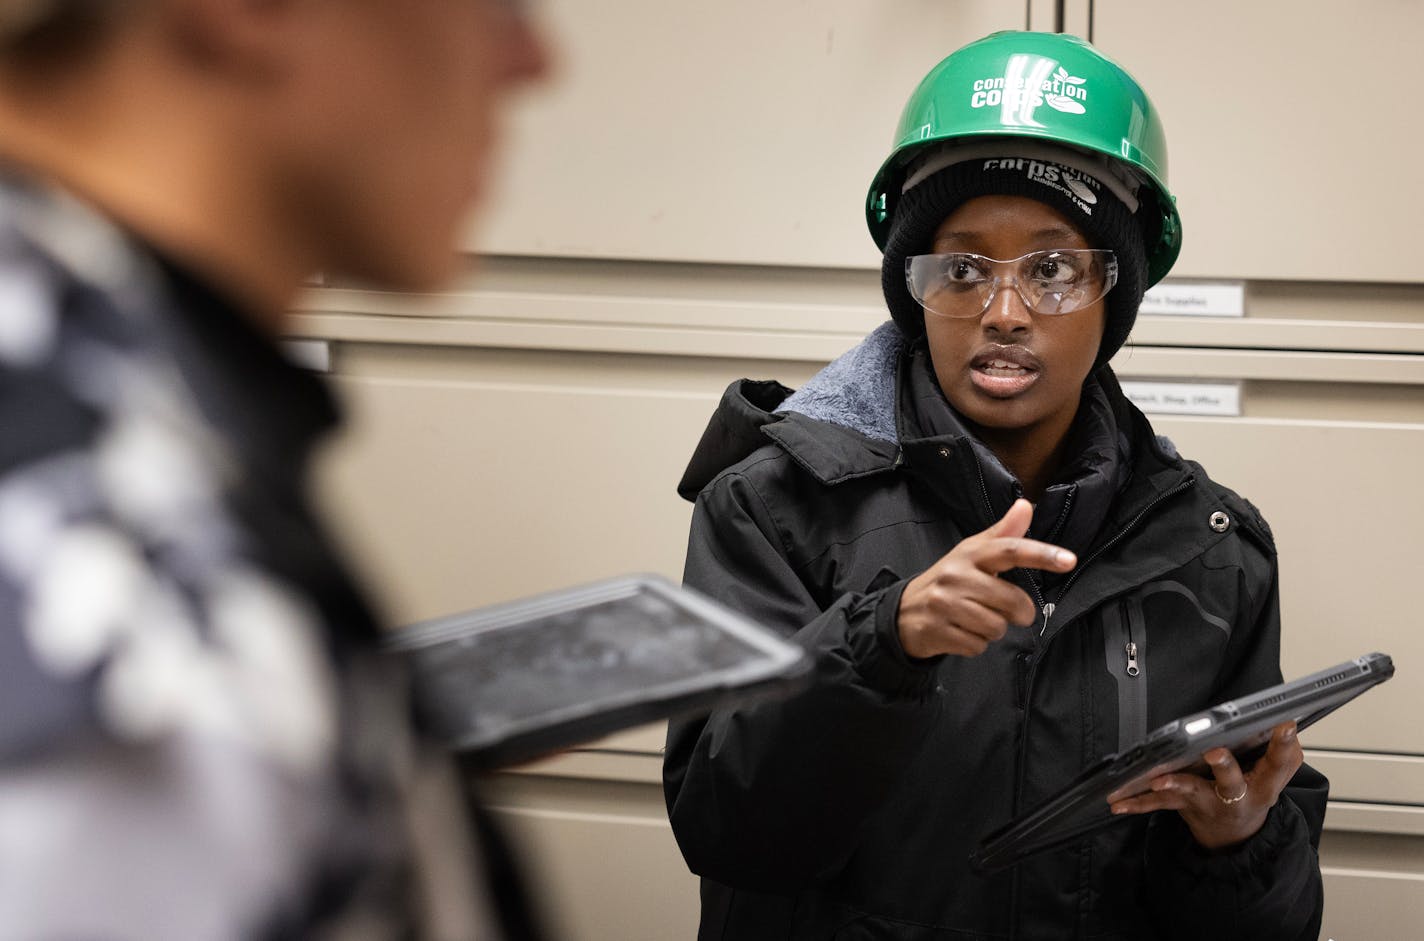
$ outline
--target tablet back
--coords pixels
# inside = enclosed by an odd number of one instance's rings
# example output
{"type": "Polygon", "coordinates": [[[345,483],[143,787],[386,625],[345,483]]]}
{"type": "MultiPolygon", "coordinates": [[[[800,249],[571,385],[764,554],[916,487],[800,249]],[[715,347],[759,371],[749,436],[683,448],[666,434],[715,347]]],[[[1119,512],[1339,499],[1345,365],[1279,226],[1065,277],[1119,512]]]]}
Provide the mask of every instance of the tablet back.
{"type": "Polygon", "coordinates": [[[396,632],[390,646],[410,660],[416,702],[428,726],[475,767],[493,767],[518,762],[640,724],[794,688],[805,680],[809,666],[803,649],[701,595],[654,575],[622,577],[424,622],[396,632]]]}
{"type": "Polygon", "coordinates": [[[970,862],[983,872],[995,871],[1084,835],[1117,820],[1109,811],[1108,803],[1148,790],[1152,778],[1189,769],[1207,772],[1202,754],[1218,747],[1230,748],[1248,768],[1268,742],[1273,726],[1293,719],[1302,730],[1368,689],[1393,676],[1394,668],[1389,655],[1372,653],[1169,722],[1133,746],[1104,758],[1043,804],[985,837],[970,862]]]}

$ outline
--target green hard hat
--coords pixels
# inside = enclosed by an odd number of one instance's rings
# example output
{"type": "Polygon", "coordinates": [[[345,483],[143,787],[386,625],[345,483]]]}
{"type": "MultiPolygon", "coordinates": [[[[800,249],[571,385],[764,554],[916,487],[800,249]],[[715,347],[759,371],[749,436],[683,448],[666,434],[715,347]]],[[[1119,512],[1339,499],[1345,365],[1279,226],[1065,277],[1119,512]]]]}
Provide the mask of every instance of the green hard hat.
{"type": "Polygon", "coordinates": [[[898,123],[893,151],[875,176],[867,198],[867,221],[877,246],[884,250],[908,165],[922,149],[948,141],[1010,136],[1056,143],[1121,160],[1145,178],[1141,195],[1160,217],[1160,225],[1150,226],[1146,253],[1148,287],[1167,275],[1181,247],[1181,221],[1167,183],[1167,151],[1160,118],[1143,89],[1129,73],[1082,39],[1063,34],[1003,30],[954,51],[927,74],[911,96],[898,123]]]}

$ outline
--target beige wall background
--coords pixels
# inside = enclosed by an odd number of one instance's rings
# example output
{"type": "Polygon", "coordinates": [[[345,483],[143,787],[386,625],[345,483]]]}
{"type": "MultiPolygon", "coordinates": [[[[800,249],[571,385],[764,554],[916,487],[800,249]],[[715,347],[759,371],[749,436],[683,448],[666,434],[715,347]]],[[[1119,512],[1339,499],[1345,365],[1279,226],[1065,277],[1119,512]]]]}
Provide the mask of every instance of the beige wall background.
{"type": "MultiPolygon", "coordinates": [[[[922,73],[955,47],[994,28],[1054,28],[1054,3],[1001,0],[840,0],[674,4],[652,0],[546,0],[541,6],[563,50],[561,84],[519,109],[500,202],[468,241],[488,256],[448,293],[420,298],[328,284],[307,297],[294,332],[329,348],[332,375],[354,420],[323,478],[322,495],[398,624],[633,570],[679,576],[690,510],[673,486],[723,387],[745,374],[799,384],[882,320],[876,255],[860,214],[864,188],[886,151],[900,105],[922,73]]],[[[1393,655],[1398,677],[1304,735],[1310,760],[1333,778],[1322,857],[1328,889],[1324,939],[1390,941],[1416,936],[1424,917],[1424,728],[1424,689],[1412,673],[1424,659],[1416,597],[1424,545],[1424,294],[1414,248],[1424,188],[1410,158],[1424,143],[1410,106],[1412,47],[1424,32],[1424,4],[1392,0],[1177,4],[1160,0],[1086,0],[1065,4],[1065,28],[1087,35],[1141,77],[1166,120],[1186,244],[1174,278],[1243,280],[1248,315],[1238,318],[1144,316],[1114,366],[1124,378],[1240,382],[1240,417],[1158,416],[1159,430],[1262,508],[1275,528],[1283,564],[1284,671],[1296,675],[1375,648],[1393,655]]],[[[660,728],[636,730],[489,783],[497,807],[520,837],[553,926],[578,941],[693,938],[697,897],[666,824],[657,782],[660,728]]]]}

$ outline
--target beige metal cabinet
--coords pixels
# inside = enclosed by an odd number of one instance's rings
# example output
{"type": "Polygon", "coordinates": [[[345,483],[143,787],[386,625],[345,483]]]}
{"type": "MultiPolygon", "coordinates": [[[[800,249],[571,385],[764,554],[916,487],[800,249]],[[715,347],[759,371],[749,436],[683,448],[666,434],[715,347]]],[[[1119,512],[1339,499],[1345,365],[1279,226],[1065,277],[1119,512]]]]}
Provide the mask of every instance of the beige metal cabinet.
{"type": "Polygon", "coordinates": [[[1417,281],[1417,214],[1424,205],[1424,177],[1415,170],[1415,156],[1424,144],[1424,128],[1411,105],[1414,67],[1424,29],[1424,4],[1399,0],[1301,0],[1243,3],[1226,0],[1095,0],[1092,26],[1094,43],[1133,72],[1145,85],[1162,115],[1169,142],[1171,183],[1184,219],[1184,247],[1175,275],[1345,281],[1417,281]]]}
{"type": "Polygon", "coordinates": [[[951,49],[993,30],[1026,26],[1022,0],[828,0],[770,3],[760,0],[684,3],[661,0],[550,0],[541,6],[562,51],[561,80],[549,95],[534,99],[517,115],[499,212],[470,239],[486,251],[519,255],[791,264],[874,266],[878,259],[863,220],[863,199],[871,178],[888,151],[900,108],[921,76],[951,49]]]}
{"type": "Polygon", "coordinates": [[[508,775],[492,791],[495,811],[522,851],[522,861],[546,903],[540,910],[555,938],[571,941],[692,941],[696,936],[698,916],[698,880],[688,872],[671,834],[659,786],[649,781],[636,782],[588,776],[508,775]]]}
{"type": "MultiPolygon", "coordinates": [[[[543,6],[562,53],[561,80],[549,95],[532,98],[515,114],[498,211],[469,235],[472,246],[511,255],[870,267],[878,261],[861,221],[861,195],[888,147],[899,108],[925,70],[955,46],[1000,28],[1054,28],[1053,4],[1012,0],[773,3],[739,0],[710,5],[628,0],[602,5],[556,0],[543,6]]],[[[1414,214],[1424,203],[1424,181],[1411,160],[1424,144],[1424,128],[1411,113],[1411,68],[1424,27],[1424,5],[1404,0],[1179,3],[1168,0],[1074,0],[1065,27],[1086,34],[1141,78],[1163,115],[1186,237],[1176,275],[1322,281],[1404,282],[1417,278],[1414,214]]]]}
{"type": "Polygon", "coordinates": [[[683,466],[724,384],[719,364],[688,360],[668,369],[647,357],[373,346],[340,349],[338,386],[360,422],[344,446],[354,461],[336,461],[326,498],[346,522],[387,602],[394,623],[406,623],[574,583],[634,571],[659,572],[678,580],[691,508],[674,493],[683,466]]]}

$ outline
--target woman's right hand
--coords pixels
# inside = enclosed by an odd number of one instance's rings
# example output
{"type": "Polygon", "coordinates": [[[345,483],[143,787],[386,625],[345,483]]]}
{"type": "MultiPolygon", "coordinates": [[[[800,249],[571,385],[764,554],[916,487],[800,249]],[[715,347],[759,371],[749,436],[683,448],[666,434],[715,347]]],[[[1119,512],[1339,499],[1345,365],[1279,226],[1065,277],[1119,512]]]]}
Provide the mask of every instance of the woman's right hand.
{"type": "Polygon", "coordinates": [[[944,654],[970,657],[982,654],[992,643],[1002,638],[1010,625],[1029,626],[1036,620],[1037,606],[1024,590],[997,576],[1002,572],[1018,567],[1065,573],[1077,566],[1076,556],[1066,549],[1023,537],[1031,523],[1033,507],[1026,499],[1018,499],[1000,520],[982,532],[962,541],[926,571],[909,582],[902,595],[898,613],[898,629],[902,647],[910,657],[923,658],[944,654]]]}

